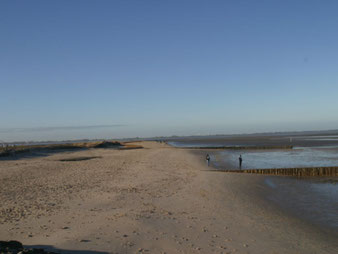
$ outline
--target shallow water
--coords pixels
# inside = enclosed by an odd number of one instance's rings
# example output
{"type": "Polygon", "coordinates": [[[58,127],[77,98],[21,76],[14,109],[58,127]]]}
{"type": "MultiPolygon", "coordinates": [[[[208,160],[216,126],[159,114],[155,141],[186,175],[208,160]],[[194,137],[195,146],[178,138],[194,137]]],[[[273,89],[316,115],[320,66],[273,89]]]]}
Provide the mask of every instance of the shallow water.
{"type": "MultiPolygon", "coordinates": [[[[338,234],[338,178],[331,178],[329,182],[322,178],[311,178],[301,179],[289,177],[277,176],[266,176],[264,182],[266,188],[264,195],[267,200],[273,203],[280,209],[287,213],[306,221],[312,225],[316,225],[334,232],[338,234]]],[[[263,168],[278,168],[311,167],[338,166],[338,147],[336,144],[332,146],[296,147],[294,149],[280,150],[207,150],[204,152],[210,154],[212,166],[216,168],[223,169],[238,169],[238,158],[241,153],[243,160],[242,169],[263,168]]],[[[206,142],[197,144],[181,143],[171,144],[181,147],[203,147],[212,146],[212,144],[206,142]]],[[[320,140],[321,137],[314,137],[320,140]]]]}
{"type": "Polygon", "coordinates": [[[214,163],[218,168],[231,166],[233,168],[238,169],[238,161],[239,155],[242,155],[243,160],[242,169],[255,169],[278,168],[308,167],[321,167],[338,166],[338,148],[326,147],[308,147],[304,148],[299,148],[283,150],[225,150],[213,152],[214,163]]]}
{"type": "Polygon", "coordinates": [[[338,135],[327,135],[325,136],[313,136],[297,137],[295,139],[309,140],[314,141],[338,141],[338,135]]]}
{"type": "Polygon", "coordinates": [[[324,182],[318,179],[302,179],[283,177],[270,176],[265,178],[264,182],[269,190],[265,193],[267,199],[286,211],[293,214],[295,216],[308,221],[319,226],[333,230],[338,233],[338,183],[332,183],[324,182]]]}
{"type": "MultiPolygon", "coordinates": [[[[229,149],[223,150],[210,150],[209,152],[211,159],[211,164],[217,168],[222,169],[239,169],[239,156],[242,155],[243,160],[242,169],[256,169],[279,168],[310,167],[323,167],[338,166],[338,148],[337,144],[332,146],[297,147],[290,149],[267,149],[261,150],[257,149],[233,150],[229,149]]],[[[177,147],[189,148],[190,147],[223,147],[223,144],[218,145],[207,143],[169,142],[170,145],[177,147]]]]}
{"type": "MultiPolygon", "coordinates": [[[[323,182],[322,178],[306,179],[302,179],[279,176],[267,176],[264,182],[268,189],[266,193],[266,198],[287,212],[291,213],[295,216],[308,221],[313,224],[329,229],[333,230],[338,233],[338,183],[323,182]]],[[[225,151],[227,150],[213,152],[211,157],[216,168],[238,168],[238,157],[242,153],[243,161],[242,169],[257,168],[282,168],[303,167],[338,166],[338,147],[308,147],[306,148],[298,148],[287,150],[271,150],[267,151],[263,150],[237,151],[239,150],[225,151]]],[[[337,180],[338,182],[338,178],[331,178],[337,180]]]]}

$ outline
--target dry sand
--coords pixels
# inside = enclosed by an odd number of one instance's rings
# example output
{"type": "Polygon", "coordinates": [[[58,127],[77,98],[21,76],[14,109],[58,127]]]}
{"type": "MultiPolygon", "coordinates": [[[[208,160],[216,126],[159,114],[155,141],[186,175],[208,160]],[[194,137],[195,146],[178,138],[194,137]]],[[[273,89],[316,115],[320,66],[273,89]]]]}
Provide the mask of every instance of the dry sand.
{"type": "Polygon", "coordinates": [[[263,176],[212,172],[208,171],[202,157],[185,150],[176,149],[163,144],[152,142],[141,142],[145,149],[131,150],[97,149],[53,154],[46,157],[24,158],[17,160],[0,160],[0,240],[17,240],[28,246],[41,246],[50,250],[83,253],[338,253],[337,235],[320,231],[277,210],[260,198],[258,194],[263,188],[261,181],[263,176]],[[73,161],[59,161],[63,159],[72,159],[78,157],[95,157],[89,160],[73,161]]]}

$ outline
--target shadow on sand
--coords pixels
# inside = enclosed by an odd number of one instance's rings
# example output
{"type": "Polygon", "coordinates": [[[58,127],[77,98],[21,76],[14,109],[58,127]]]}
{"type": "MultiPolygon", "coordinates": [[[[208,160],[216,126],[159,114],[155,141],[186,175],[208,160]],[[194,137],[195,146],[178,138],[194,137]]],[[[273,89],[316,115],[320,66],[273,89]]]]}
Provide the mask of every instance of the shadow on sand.
{"type": "Polygon", "coordinates": [[[24,248],[27,249],[43,249],[44,251],[58,253],[66,254],[64,253],[75,254],[108,254],[109,252],[98,251],[92,250],[74,250],[60,249],[53,247],[55,246],[47,245],[24,245],[24,248]]]}
{"type": "Polygon", "coordinates": [[[61,153],[73,152],[80,151],[88,150],[88,148],[74,148],[70,149],[66,149],[54,150],[40,149],[42,150],[27,151],[23,153],[19,153],[13,154],[6,156],[0,157],[0,161],[11,161],[16,160],[33,158],[40,157],[46,157],[52,155],[52,154],[61,153]]]}

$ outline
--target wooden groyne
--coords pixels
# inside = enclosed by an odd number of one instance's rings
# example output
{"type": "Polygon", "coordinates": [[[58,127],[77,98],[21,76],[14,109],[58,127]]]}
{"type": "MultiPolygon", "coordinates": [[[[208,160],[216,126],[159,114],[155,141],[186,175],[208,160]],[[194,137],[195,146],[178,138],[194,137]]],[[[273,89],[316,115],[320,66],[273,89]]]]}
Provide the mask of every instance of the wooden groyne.
{"type": "Polygon", "coordinates": [[[302,177],[319,177],[338,176],[338,166],[334,167],[319,167],[297,168],[283,168],[261,169],[256,169],[234,170],[214,170],[217,171],[223,172],[240,173],[258,174],[271,175],[291,176],[302,177]]]}
{"type": "Polygon", "coordinates": [[[213,146],[189,147],[177,147],[175,148],[186,149],[206,149],[204,150],[210,149],[214,149],[233,150],[247,150],[263,149],[261,150],[268,149],[293,149],[293,146],[291,145],[287,145],[283,146],[213,146]]]}

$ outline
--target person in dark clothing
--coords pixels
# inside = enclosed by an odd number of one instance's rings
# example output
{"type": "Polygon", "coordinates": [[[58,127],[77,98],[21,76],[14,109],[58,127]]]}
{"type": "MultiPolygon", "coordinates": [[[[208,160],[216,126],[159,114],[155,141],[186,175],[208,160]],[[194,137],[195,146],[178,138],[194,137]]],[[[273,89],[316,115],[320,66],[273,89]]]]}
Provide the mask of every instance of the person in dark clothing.
{"type": "Polygon", "coordinates": [[[242,162],[243,160],[241,154],[239,157],[239,167],[241,170],[242,166],[242,162]]]}
{"type": "Polygon", "coordinates": [[[210,157],[208,153],[206,156],[207,165],[209,166],[210,161],[210,157]]]}

